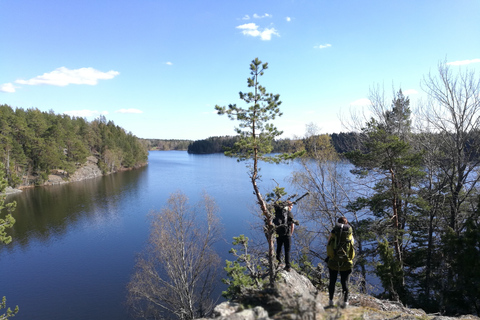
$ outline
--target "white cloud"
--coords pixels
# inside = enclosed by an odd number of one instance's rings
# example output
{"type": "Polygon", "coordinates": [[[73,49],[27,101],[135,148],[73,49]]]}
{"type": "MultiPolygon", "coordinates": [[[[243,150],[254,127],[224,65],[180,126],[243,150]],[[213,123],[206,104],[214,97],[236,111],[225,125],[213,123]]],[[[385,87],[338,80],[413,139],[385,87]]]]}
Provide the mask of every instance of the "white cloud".
{"type": "Polygon", "coordinates": [[[371,101],[370,100],[366,98],[361,98],[363,99],[359,99],[350,103],[350,106],[369,106],[371,105],[371,101]]]}
{"type": "Polygon", "coordinates": [[[314,48],[321,49],[323,49],[328,48],[332,46],[331,44],[326,44],[322,45],[314,46],[314,48]]]}
{"type": "Polygon", "coordinates": [[[85,110],[75,110],[63,112],[63,113],[68,115],[72,117],[91,118],[95,118],[101,115],[108,115],[108,112],[106,111],[98,112],[100,111],[93,110],[89,110],[83,109],[85,110]]]}
{"type": "Polygon", "coordinates": [[[262,16],[258,15],[259,14],[255,14],[254,13],[253,18],[259,19],[266,18],[270,18],[273,16],[267,13],[262,16]]]}
{"type": "Polygon", "coordinates": [[[418,94],[418,91],[414,89],[409,89],[405,91],[403,91],[404,96],[405,95],[409,95],[418,94]]]}
{"type": "Polygon", "coordinates": [[[0,92],[11,93],[15,92],[17,87],[15,86],[11,83],[6,83],[2,85],[0,85],[0,92]]]}
{"type": "Polygon", "coordinates": [[[237,29],[250,30],[258,29],[258,26],[254,23],[246,23],[248,24],[244,24],[236,27],[237,29]]]}
{"type": "Polygon", "coordinates": [[[279,35],[276,29],[272,28],[265,28],[260,34],[261,39],[264,40],[271,40],[272,35],[276,35],[279,36],[279,35]]]}
{"type": "Polygon", "coordinates": [[[242,30],[242,34],[255,37],[259,37],[263,40],[271,40],[272,35],[276,35],[279,36],[278,31],[273,28],[266,28],[262,30],[259,30],[259,27],[254,23],[247,23],[249,24],[244,24],[236,27],[237,29],[241,29],[242,30]]]}
{"type": "Polygon", "coordinates": [[[250,20],[250,16],[249,15],[245,15],[242,19],[243,20],[250,20]]]}
{"type": "Polygon", "coordinates": [[[43,75],[27,80],[17,80],[15,83],[27,85],[43,85],[66,86],[70,84],[77,84],[96,85],[99,80],[106,80],[114,78],[116,76],[120,73],[116,71],[101,72],[92,68],[83,68],[71,70],[65,67],[61,67],[49,73],[44,73],[43,75]]]}
{"type": "Polygon", "coordinates": [[[169,66],[173,65],[173,63],[169,61],[170,62],[166,62],[166,65],[171,65],[169,66]]]}
{"type": "Polygon", "coordinates": [[[460,61],[448,62],[447,65],[453,65],[455,66],[466,65],[474,63],[479,63],[480,61],[480,59],[474,59],[470,60],[464,60],[460,61]]]}
{"type": "Polygon", "coordinates": [[[120,109],[114,112],[117,112],[115,113],[137,114],[143,113],[144,112],[138,109],[130,108],[128,109],[120,109]]]}
{"type": "Polygon", "coordinates": [[[287,17],[285,18],[287,22],[290,22],[291,21],[291,17],[287,17]]]}

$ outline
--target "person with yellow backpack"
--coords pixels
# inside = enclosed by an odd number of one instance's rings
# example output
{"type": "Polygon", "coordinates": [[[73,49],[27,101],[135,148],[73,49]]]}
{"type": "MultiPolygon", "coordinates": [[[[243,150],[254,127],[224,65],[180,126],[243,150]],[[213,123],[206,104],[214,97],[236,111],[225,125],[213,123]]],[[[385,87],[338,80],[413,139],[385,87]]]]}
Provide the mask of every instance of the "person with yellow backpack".
{"type": "Polygon", "coordinates": [[[334,306],[333,300],[338,273],[340,272],[340,274],[343,296],[343,302],[342,307],[348,307],[348,293],[349,295],[348,285],[349,277],[353,268],[353,260],[355,256],[353,232],[352,227],[348,224],[348,220],[344,217],[340,217],[330,235],[327,245],[327,257],[326,261],[328,265],[330,279],[329,284],[329,306],[334,306]]]}

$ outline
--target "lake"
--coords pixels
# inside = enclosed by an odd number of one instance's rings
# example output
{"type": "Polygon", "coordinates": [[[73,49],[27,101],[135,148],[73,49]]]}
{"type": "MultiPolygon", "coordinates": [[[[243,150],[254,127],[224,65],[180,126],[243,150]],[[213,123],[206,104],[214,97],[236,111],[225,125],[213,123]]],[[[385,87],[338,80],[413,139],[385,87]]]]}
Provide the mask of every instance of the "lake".
{"type": "MultiPolygon", "coordinates": [[[[204,190],[217,201],[224,229],[224,241],[216,246],[222,259],[234,259],[228,254],[233,236],[252,233],[251,224],[256,219],[251,210],[256,203],[245,165],[221,154],[203,155],[194,155],[181,151],[150,151],[148,166],[138,169],[89,180],[56,186],[42,187],[26,190],[22,193],[8,196],[7,201],[17,201],[17,208],[13,214],[16,220],[13,230],[13,243],[0,246],[0,297],[7,296],[7,305],[13,309],[17,304],[21,309],[14,319],[18,320],[87,319],[92,320],[119,319],[131,319],[125,306],[126,286],[133,271],[136,256],[143,248],[149,232],[149,213],[160,210],[172,192],[181,191],[187,195],[192,205],[200,199],[204,190]]],[[[290,192],[294,192],[285,181],[293,169],[294,164],[284,164],[278,165],[261,163],[261,185],[263,194],[275,186],[274,179],[290,192]]]]}

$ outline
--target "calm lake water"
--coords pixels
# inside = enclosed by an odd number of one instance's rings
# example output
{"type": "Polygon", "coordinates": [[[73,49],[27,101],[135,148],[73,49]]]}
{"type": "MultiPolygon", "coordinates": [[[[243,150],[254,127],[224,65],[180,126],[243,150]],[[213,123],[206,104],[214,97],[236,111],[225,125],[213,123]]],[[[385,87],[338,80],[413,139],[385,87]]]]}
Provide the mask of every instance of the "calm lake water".
{"type": "MultiPolygon", "coordinates": [[[[251,224],[255,218],[250,211],[255,201],[245,165],[221,154],[205,155],[190,155],[186,152],[176,151],[150,152],[148,166],[137,170],[119,173],[95,179],[58,186],[44,187],[26,190],[22,193],[9,196],[6,201],[17,201],[17,207],[14,214],[16,221],[13,232],[13,243],[0,247],[0,298],[6,295],[8,307],[20,306],[20,311],[14,319],[19,320],[116,319],[131,319],[124,303],[126,295],[125,287],[132,273],[136,255],[141,251],[148,236],[149,226],[148,214],[153,210],[160,210],[171,193],[181,191],[187,195],[192,205],[199,200],[204,190],[217,201],[224,229],[225,241],[218,245],[218,252],[223,259],[233,259],[228,253],[233,236],[251,233],[251,224]]],[[[270,191],[275,185],[274,179],[283,186],[289,186],[285,180],[290,174],[294,165],[283,164],[277,165],[262,163],[262,192],[270,191]]],[[[291,194],[295,191],[287,189],[291,194]]]]}

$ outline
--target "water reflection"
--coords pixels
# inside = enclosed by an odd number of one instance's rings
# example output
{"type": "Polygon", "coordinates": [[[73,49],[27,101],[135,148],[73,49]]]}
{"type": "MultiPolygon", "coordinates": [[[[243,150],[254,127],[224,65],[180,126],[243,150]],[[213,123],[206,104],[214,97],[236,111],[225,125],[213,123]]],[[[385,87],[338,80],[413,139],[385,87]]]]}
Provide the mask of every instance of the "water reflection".
{"type": "Polygon", "coordinates": [[[9,246],[1,246],[0,250],[9,249],[16,247],[26,249],[31,241],[49,242],[51,238],[58,238],[63,236],[72,228],[81,223],[88,223],[88,227],[95,228],[105,224],[113,224],[119,220],[119,202],[126,193],[131,197],[138,197],[138,185],[146,174],[146,167],[140,169],[62,185],[32,188],[24,190],[24,193],[9,195],[5,202],[16,201],[17,205],[13,215],[17,222],[9,232],[15,240],[9,246]]]}
{"type": "MultiPolygon", "coordinates": [[[[12,231],[13,241],[9,246],[0,246],[0,267],[0,297],[6,294],[10,305],[19,305],[22,311],[14,318],[19,320],[80,319],[102,320],[107,319],[126,320],[131,318],[125,308],[125,288],[134,267],[136,255],[143,249],[149,233],[149,211],[161,209],[171,193],[181,190],[187,195],[191,204],[199,202],[203,190],[216,200],[225,229],[225,242],[218,243],[216,247],[223,260],[232,258],[228,251],[231,247],[232,237],[241,234],[249,235],[250,225],[259,219],[250,212],[255,205],[255,199],[246,171],[245,164],[219,154],[198,156],[177,152],[150,152],[148,167],[72,184],[31,189],[8,197],[8,201],[17,200],[17,208],[13,215],[17,221],[12,231]]],[[[291,166],[262,164],[262,192],[268,191],[275,185],[272,178],[283,184],[283,179],[291,173],[291,166]]]]}

